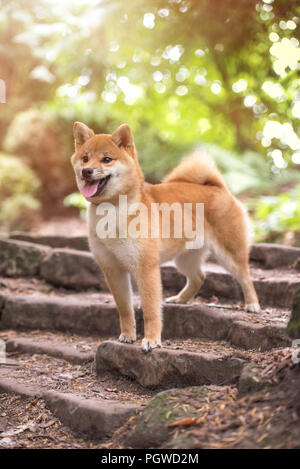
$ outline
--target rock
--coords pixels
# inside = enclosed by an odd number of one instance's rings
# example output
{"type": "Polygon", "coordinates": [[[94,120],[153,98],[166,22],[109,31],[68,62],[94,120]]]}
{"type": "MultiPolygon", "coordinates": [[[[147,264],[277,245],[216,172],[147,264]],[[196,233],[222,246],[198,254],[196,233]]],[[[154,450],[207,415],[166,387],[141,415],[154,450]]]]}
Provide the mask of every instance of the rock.
{"type": "MultiPolygon", "coordinates": [[[[2,304],[2,327],[50,330],[70,331],[82,334],[96,334],[100,337],[117,337],[120,333],[119,316],[112,298],[97,292],[86,292],[61,295],[17,295],[11,296],[0,294],[0,312],[2,304]]],[[[291,345],[291,340],[286,334],[286,324],[282,322],[277,323],[273,320],[270,324],[257,324],[257,319],[240,311],[221,308],[210,307],[201,304],[187,305],[163,304],[163,311],[164,322],[163,335],[164,339],[205,337],[215,340],[225,340],[238,347],[249,349],[257,348],[261,350],[268,350],[274,347],[285,347],[291,345]]],[[[137,333],[143,334],[143,327],[142,312],[140,308],[136,308],[137,333]]]]}
{"type": "Polygon", "coordinates": [[[217,340],[225,340],[228,336],[229,331],[234,321],[243,319],[243,314],[239,312],[226,309],[210,307],[203,304],[182,305],[165,303],[163,309],[164,326],[163,331],[163,335],[165,339],[193,337],[208,337],[217,340]]]}
{"type": "Polygon", "coordinates": [[[23,241],[18,241],[6,239],[0,239],[0,275],[12,277],[13,276],[33,276],[39,274],[40,264],[43,258],[49,253],[50,249],[51,248],[23,241]]]}
{"type": "Polygon", "coordinates": [[[101,342],[97,350],[96,357],[96,367],[98,375],[105,371],[111,371],[116,370],[122,374],[135,379],[143,386],[147,387],[168,386],[173,385],[177,386],[194,385],[231,383],[236,381],[240,374],[245,361],[238,358],[224,357],[209,353],[200,353],[188,352],[180,350],[158,349],[154,349],[151,353],[146,354],[142,351],[140,346],[125,344],[111,341],[101,342]]]}
{"type": "Polygon", "coordinates": [[[286,334],[286,325],[281,323],[263,324],[256,324],[251,317],[244,312],[222,308],[209,307],[203,304],[187,305],[164,304],[163,314],[164,322],[163,336],[165,339],[193,337],[206,337],[216,340],[226,340],[236,346],[248,349],[257,348],[261,350],[266,350],[276,347],[281,347],[290,346],[291,342],[289,338],[286,334]]]}
{"type": "Polygon", "coordinates": [[[238,395],[240,397],[247,394],[252,392],[256,392],[267,387],[268,385],[272,385],[272,379],[265,377],[261,374],[261,370],[253,363],[250,363],[245,365],[242,371],[239,382],[238,395]]]}
{"type": "MultiPolygon", "coordinates": [[[[56,285],[79,290],[83,290],[87,288],[99,288],[103,291],[109,291],[104,279],[104,275],[95,262],[91,253],[67,249],[53,249],[49,254],[42,262],[40,272],[41,276],[50,283],[56,285]]],[[[278,307],[289,307],[291,300],[295,291],[300,285],[300,279],[292,272],[284,272],[284,275],[277,276],[272,272],[266,272],[264,278],[257,278],[257,274],[254,271],[254,283],[261,305],[266,305],[278,307]]],[[[236,300],[243,300],[241,289],[236,281],[220,267],[216,265],[209,265],[205,267],[206,275],[206,279],[199,293],[202,297],[210,298],[215,295],[221,298],[228,298],[236,300]]],[[[161,271],[164,290],[168,290],[170,294],[178,291],[185,285],[185,278],[170,263],[162,266],[161,271]]],[[[133,284],[135,292],[137,290],[133,284]]]]}
{"type": "Polygon", "coordinates": [[[288,274],[281,272],[280,275],[277,271],[277,273],[270,276],[270,278],[254,279],[254,286],[258,296],[261,305],[273,306],[276,308],[289,308],[291,301],[295,292],[300,285],[300,277],[289,273],[288,274]]]}
{"type": "Polygon", "coordinates": [[[23,397],[41,397],[42,393],[42,388],[38,386],[34,385],[30,385],[19,383],[16,379],[4,377],[0,376],[0,393],[8,393],[15,394],[19,395],[23,397]]]}
{"type": "Polygon", "coordinates": [[[259,243],[261,244],[254,244],[251,246],[250,259],[263,264],[264,268],[275,268],[283,266],[289,266],[295,263],[295,262],[300,255],[300,248],[289,246],[277,244],[259,243]]]}
{"type": "Polygon", "coordinates": [[[63,424],[68,426],[74,430],[94,439],[111,436],[114,431],[128,420],[130,416],[135,415],[140,408],[139,405],[131,403],[122,403],[114,401],[104,400],[88,399],[69,393],[62,393],[54,391],[47,391],[42,395],[49,409],[60,419],[63,424]]]}
{"type": "Polygon", "coordinates": [[[299,257],[296,262],[295,265],[295,269],[300,272],[300,257],[299,257]]]}
{"type": "Polygon", "coordinates": [[[286,347],[291,346],[291,341],[286,332],[286,325],[281,323],[267,324],[261,324],[251,323],[250,321],[242,320],[237,320],[232,325],[228,338],[233,345],[247,349],[255,349],[263,351],[278,347],[286,347]]]}
{"type": "Polygon", "coordinates": [[[163,265],[161,269],[161,275],[163,287],[166,290],[177,292],[181,290],[185,285],[186,281],[185,276],[178,272],[174,265],[170,263],[163,265]]]}
{"type": "Polygon", "coordinates": [[[33,354],[45,354],[49,356],[60,358],[64,359],[70,363],[77,364],[82,364],[88,362],[94,361],[94,352],[81,352],[70,346],[57,344],[50,341],[36,341],[29,338],[24,338],[16,338],[6,341],[6,352],[17,352],[33,354]]]}
{"type": "Polygon", "coordinates": [[[99,288],[107,291],[107,287],[102,273],[90,253],[67,249],[53,249],[42,261],[40,269],[40,276],[52,284],[76,289],[95,288],[99,288]]]}
{"type": "Polygon", "coordinates": [[[68,248],[78,250],[89,251],[89,248],[87,236],[70,236],[48,235],[43,235],[34,233],[18,232],[14,232],[9,235],[10,239],[27,241],[30,242],[50,246],[53,248],[68,248]]]}
{"type": "MultiPolygon", "coordinates": [[[[136,420],[133,428],[124,437],[122,444],[126,447],[147,449],[160,447],[165,449],[165,442],[171,439],[176,429],[171,429],[168,425],[175,421],[186,417],[191,418],[199,416],[198,409],[206,404],[206,399],[210,394],[210,388],[205,385],[200,387],[191,387],[183,389],[173,389],[161,392],[156,395],[141,412],[136,420]]],[[[187,446],[179,446],[183,449],[187,446]]]]}
{"type": "Polygon", "coordinates": [[[288,322],[287,331],[288,335],[293,339],[300,339],[300,287],[295,294],[292,303],[292,311],[289,323],[288,322]]]}
{"type": "MultiPolygon", "coordinates": [[[[279,307],[290,307],[290,303],[295,291],[300,285],[300,278],[294,273],[286,271],[280,275],[265,270],[263,279],[260,271],[258,275],[254,271],[254,285],[261,305],[265,305],[279,307]]],[[[204,283],[199,291],[199,295],[206,298],[210,298],[215,295],[221,298],[226,298],[243,301],[242,291],[236,280],[229,274],[217,265],[210,264],[204,267],[206,278],[204,283]]],[[[184,276],[178,272],[173,265],[162,265],[162,278],[164,290],[168,290],[171,292],[178,292],[185,284],[184,276]]]]}
{"type": "Polygon", "coordinates": [[[119,316],[114,306],[110,304],[102,304],[95,300],[86,304],[86,298],[79,298],[74,295],[66,297],[50,297],[40,295],[24,296],[20,296],[14,297],[6,297],[1,323],[2,327],[49,330],[58,330],[63,331],[95,334],[106,337],[113,335],[117,336],[120,332],[119,323],[119,316]]]}

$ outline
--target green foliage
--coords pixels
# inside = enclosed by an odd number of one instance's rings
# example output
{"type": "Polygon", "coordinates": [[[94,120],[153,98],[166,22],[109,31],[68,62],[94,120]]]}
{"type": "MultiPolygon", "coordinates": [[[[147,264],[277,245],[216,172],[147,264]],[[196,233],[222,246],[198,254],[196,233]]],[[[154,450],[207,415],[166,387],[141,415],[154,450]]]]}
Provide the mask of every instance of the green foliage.
{"type": "Polygon", "coordinates": [[[82,194],[78,192],[76,192],[69,194],[64,200],[64,204],[67,206],[71,207],[75,207],[79,209],[81,217],[84,219],[86,218],[86,210],[88,206],[88,202],[82,194]]]}
{"type": "Polygon", "coordinates": [[[268,239],[269,232],[275,232],[278,237],[285,232],[296,232],[300,231],[300,184],[291,190],[281,194],[270,196],[263,196],[256,200],[254,199],[247,202],[250,209],[254,209],[253,219],[256,239],[262,241],[268,239]]]}
{"type": "Polygon", "coordinates": [[[36,193],[40,186],[38,179],[33,171],[28,168],[24,163],[21,163],[17,157],[0,153],[0,198],[1,202],[0,225],[5,229],[21,229],[28,228],[31,218],[40,207],[40,205],[36,197],[36,193]]]}
{"type": "Polygon", "coordinates": [[[300,172],[296,172],[289,168],[284,171],[274,173],[270,179],[271,165],[269,161],[261,157],[261,154],[253,151],[247,151],[242,154],[238,154],[234,152],[226,150],[218,146],[211,144],[202,144],[204,151],[212,156],[223,174],[228,185],[231,191],[235,194],[249,193],[258,194],[262,192],[271,191],[277,186],[287,183],[295,183],[300,182],[300,172]]]}
{"type": "MultiPolygon", "coordinates": [[[[40,200],[47,214],[50,207],[60,207],[65,196],[75,190],[74,178],[69,159],[73,150],[72,123],[76,120],[83,121],[97,132],[110,133],[122,122],[127,122],[132,126],[142,167],[149,181],[157,182],[195,146],[201,145],[213,155],[224,174],[228,184],[235,194],[271,194],[287,185],[299,183],[300,151],[300,124],[299,75],[300,50],[299,41],[300,6],[298,0],[241,0],[237,3],[230,0],[137,0],[73,1],[55,2],[47,0],[2,0],[0,16],[0,45],[1,79],[5,80],[7,88],[7,104],[0,106],[0,148],[19,155],[37,174],[41,182],[40,200]]],[[[269,204],[263,198],[261,204],[269,204]]]]}
{"type": "MultiPolygon", "coordinates": [[[[49,118],[38,110],[33,108],[17,114],[11,124],[6,135],[3,145],[7,151],[20,153],[23,152],[26,154],[31,153],[37,153],[35,148],[39,145],[40,141],[44,139],[47,133],[47,127],[49,124],[49,118]]],[[[37,159],[42,157],[38,154],[33,154],[37,159]]]]}
{"type": "Polygon", "coordinates": [[[70,163],[70,156],[73,150],[73,142],[71,138],[64,138],[64,131],[69,132],[70,123],[56,116],[55,117],[49,112],[42,111],[32,108],[16,115],[9,127],[3,145],[5,151],[20,155],[23,160],[33,169],[39,178],[42,188],[40,195],[43,205],[46,210],[52,205],[62,200],[70,191],[74,187],[73,172],[70,163]]]}

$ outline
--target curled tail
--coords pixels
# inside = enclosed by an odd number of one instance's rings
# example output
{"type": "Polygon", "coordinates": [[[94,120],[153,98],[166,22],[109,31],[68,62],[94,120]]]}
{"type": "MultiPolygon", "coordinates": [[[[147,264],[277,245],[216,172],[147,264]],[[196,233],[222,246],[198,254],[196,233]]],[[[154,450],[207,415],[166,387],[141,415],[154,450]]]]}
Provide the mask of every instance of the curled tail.
{"type": "Polygon", "coordinates": [[[164,183],[171,182],[187,182],[195,184],[207,185],[211,185],[219,187],[226,187],[226,184],[222,176],[211,157],[201,151],[201,150],[197,149],[187,157],[165,177],[163,181],[164,183]]]}

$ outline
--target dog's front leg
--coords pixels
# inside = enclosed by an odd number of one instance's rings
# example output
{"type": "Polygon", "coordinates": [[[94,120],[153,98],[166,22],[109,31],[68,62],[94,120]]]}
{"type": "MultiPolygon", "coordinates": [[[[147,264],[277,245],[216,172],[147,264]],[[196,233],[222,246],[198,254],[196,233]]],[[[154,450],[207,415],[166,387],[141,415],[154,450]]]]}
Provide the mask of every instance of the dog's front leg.
{"type": "Polygon", "coordinates": [[[130,275],[127,271],[125,271],[120,268],[115,268],[112,266],[104,270],[106,281],[114,297],[120,316],[120,321],[121,333],[119,337],[119,342],[132,343],[136,340],[135,314],[134,312],[132,296],[132,289],[130,275]]]}
{"type": "Polygon", "coordinates": [[[143,312],[144,326],[144,334],[145,336],[142,342],[142,350],[148,352],[157,347],[161,347],[161,340],[162,322],[161,313],[162,291],[160,270],[158,264],[141,263],[138,268],[137,277],[137,282],[141,298],[143,312]]]}

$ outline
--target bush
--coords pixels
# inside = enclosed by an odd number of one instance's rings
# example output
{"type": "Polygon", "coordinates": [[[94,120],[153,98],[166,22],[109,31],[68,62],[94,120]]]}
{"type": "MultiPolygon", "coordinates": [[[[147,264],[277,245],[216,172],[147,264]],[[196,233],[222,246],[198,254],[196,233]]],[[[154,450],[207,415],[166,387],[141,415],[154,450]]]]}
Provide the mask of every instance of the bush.
{"type": "Polygon", "coordinates": [[[86,219],[86,211],[88,206],[88,202],[80,192],[74,192],[67,196],[64,200],[64,202],[65,206],[70,207],[75,207],[79,209],[80,215],[82,219],[86,219]]]}
{"type": "Polygon", "coordinates": [[[30,223],[35,213],[40,207],[39,201],[35,197],[40,184],[36,174],[15,156],[0,153],[0,198],[1,202],[0,221],[1,228],[5,230],[16,229],[25,229],[30,227],[30,223]]]}
{"type": "Polygon", "coordinates": [[[277,195],[259,197],[259,199],[250,199],[247,204],[250,210],[254,211],[253,217],[255,234],[256,241],[267,241],[288,242],[292,244],[296,244],[297,235],[300,231],[300,184],[285,193],[277,195]]]}
{"type": "Polygon", "coordinates": [[[39,195],[44,210],[47,214],[53,208],[63,207],[63,200],[65,196],[73,190],[75,185],[73,171],[69,160],[73,150],[73,145],[72,128],[70,123],[67,124],[48,113],[47,115],[41,111],[33,109],[17,114],[9,128],[4,143],[5,150],[21,156],[28,166],[34,170],[42,184],[42,190],[39,195]]]}

